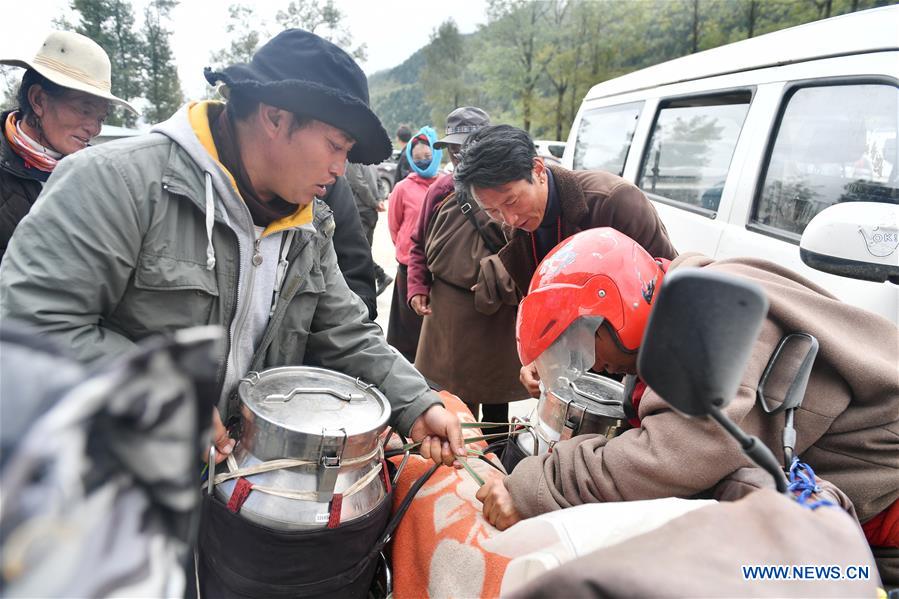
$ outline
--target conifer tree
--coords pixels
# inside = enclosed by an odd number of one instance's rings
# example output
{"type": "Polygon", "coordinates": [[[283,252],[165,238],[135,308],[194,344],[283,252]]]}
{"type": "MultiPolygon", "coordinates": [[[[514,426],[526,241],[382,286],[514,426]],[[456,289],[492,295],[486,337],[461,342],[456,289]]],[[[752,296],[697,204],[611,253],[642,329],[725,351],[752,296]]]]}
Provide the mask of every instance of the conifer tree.
{"type": "Polygon", "coordinates": [[[177,4],[177,0],[152,0],[145,9],[145,25],[143,35],[144,59],[144,76],[145,84],[144,95],[148,105],[143,116],[148,123],[160,122],[171,116],[180,106],[183,101],[181,86],[170,43],[171,32],[166,25],[170,12],[177,4]]]}
{"type": "MultiPolygon", "coordinates": [[[[144,84],[144,73],[142,67],[142,60],[144,45],[135,30],[134,16],[131,4],[125,0],[72,0],[70,8],[78,14],[78,20],[73,27],[75,31],[92,39],[104,49],[110,58],[112,69],[112,94],[129,101],[138,98],[142,95],[144,84]]],[[[107,120],[108,124],[134,127],[138,116],[122,108],[114,108],[107,120]]],[[[63,21],[56,24],[69,25],[63,21]]]]}

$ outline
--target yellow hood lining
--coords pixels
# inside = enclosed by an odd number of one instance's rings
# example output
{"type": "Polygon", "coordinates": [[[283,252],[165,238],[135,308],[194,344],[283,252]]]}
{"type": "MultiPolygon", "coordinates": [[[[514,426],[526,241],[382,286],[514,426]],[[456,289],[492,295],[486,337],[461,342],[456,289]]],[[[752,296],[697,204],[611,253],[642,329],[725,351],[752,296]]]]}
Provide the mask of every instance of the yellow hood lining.
{"type": "MultiPolygon", "coordinates": [[[[210,107],[224,104],[216,101],[192,102],[188,108],[188,118],[192,129],[205,149],[228,176],[235,193],[240,197],[236,182],[232,174],[221,164],[209,124],[209,111],[210,107]]],[[[287,229],[299,227],[312,222],[313,218],[313,205],[309,204],[298,208],[293,214],[270,223],[263,232],[262,237],[270,235],[287,229]]]]}

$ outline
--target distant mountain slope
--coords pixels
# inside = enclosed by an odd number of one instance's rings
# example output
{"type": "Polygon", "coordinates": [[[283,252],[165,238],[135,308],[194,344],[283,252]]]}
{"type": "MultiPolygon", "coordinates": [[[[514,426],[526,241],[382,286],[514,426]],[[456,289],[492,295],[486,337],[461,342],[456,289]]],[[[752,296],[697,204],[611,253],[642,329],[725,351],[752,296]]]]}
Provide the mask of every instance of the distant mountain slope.
{"type": "Polygon", "coordinates": [[[407,124],[415,130],[424,125],[434,125],[428,122],[431,108],[425,103],[423,90],[418,83],[420,74],[426,63],[423,49],[420,49],[400,65],[391,69],[378,72],[368,77],[372,107],[383,123],[391,139],[400,124],[407,124]]]}
{"type": "Polygon", "coordinates": [[[467,34],[437,28],[429,45],[415,52],[400,65],[368,77],[372,104],[392,138],[399,124],[409,124],[414,130],[428,123],[441,131],[446,112],[460,105],[476,105],[488,111],[494,123],[506,123],[526,128],[536,138],[567,140],[569,129],[584,96],[594,84],[664,61],[821,18],[899,2],[895,0],[828,0],[802,1],[771,0],[696,2],[692,0],[598,0],[587,2],[517,0],[497,4],[503,14],[493,14],[490,22],[467,34]],[[427,65],[428,49],[435,48],[435,64],[427,65]],[[754,10],[735,9],[736,4],[753,6],[754,10]],[[428,80],[432,87],[426,90],[421,81],[428,80]],[[461,39],[464,52],[456,52],[461,39]]]}

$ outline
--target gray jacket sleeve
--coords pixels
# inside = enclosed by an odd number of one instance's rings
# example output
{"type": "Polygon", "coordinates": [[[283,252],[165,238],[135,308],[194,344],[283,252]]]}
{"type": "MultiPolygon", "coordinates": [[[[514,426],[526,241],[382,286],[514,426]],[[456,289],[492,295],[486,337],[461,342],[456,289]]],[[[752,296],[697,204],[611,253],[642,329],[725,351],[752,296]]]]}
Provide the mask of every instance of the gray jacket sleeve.
{"type": "Polygon", "coordinates": [[[18,320],[27,323],[71,352],[79,360],[89,362],[114,357],[132,349],[134,345],[129,339],[103,326],[101,315],[114,309],[124,292],[137,260],[142,237],[139,212],[134,201],[135,194],[113,161],[91,155],[90,151],[82,151],[60,162],[33,208],[16,230],[0,268],[0,317],[18,320]]]}
{"type": "Polygon", "coordinates": [[[379,203],[377,195],[377,188],[372,189],[369,183],[366,179],[365,166],[358,164],[348,164],[346,171],[345,176],[350,185],[357,202],[361,206],[376,209],[379,203]]]}
{"type": "Polygon", "coordinates": [[[324,293],[320,296],[311,327],[308,348],[324,366],[374,384],[385,394],[392,407],[392,423],[407,436],[414,421],[431,406],[442,402],[437,394],[431,390],[421,375],[401,354],[388,345],[379,326],[366,320],[367,312],[361,300],[350,291],[338,267],[333,245],[329,240],[321,247],[321,267],[325,288],[324,293]]]}

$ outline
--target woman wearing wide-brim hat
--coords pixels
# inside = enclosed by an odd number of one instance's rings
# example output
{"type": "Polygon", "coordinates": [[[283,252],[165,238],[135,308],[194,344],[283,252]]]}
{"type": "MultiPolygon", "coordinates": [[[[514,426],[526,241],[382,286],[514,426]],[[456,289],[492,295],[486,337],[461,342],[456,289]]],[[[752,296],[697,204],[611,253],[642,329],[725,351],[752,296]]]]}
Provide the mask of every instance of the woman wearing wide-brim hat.
{"type": "Polygon", "coordinates": [[[100,132],[101,126],[108,113],[110,103],[121,105],[133,112],[137,112],[131,105],[111,93],[111,66],[109,58],[103,49],[89,38],[73,32],[59,31],[50,33],[33,57],[22,59],[0,59],[0,64],[26,68],[16,96],[17,108],[0,114],[0,261],[17,225],[28,212],[39,194],[43,185],[60,159],[85,147],[100,132]]]}

